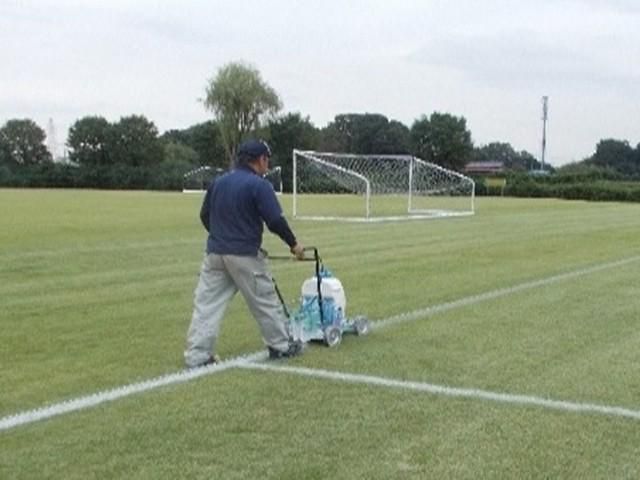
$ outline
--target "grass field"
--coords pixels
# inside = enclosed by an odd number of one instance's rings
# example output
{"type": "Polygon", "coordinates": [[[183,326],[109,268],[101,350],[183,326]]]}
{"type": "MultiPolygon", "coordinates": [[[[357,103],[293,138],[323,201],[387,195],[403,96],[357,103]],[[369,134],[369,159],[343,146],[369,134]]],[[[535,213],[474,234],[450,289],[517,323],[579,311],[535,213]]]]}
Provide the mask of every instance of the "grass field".
{"type": "MultiPolygon", "coordinates": [[[[318,246],[326,264],[345,285],[349,314],[365,313],[375,324],[369,337],[345,337],[337,348],[311,345],[303,357],[283,362],[238,363],[200,377],[43,420],[0,430],[0,479],[215,478],[225,479],[640,478],[640,344],[638,279],[640,272],[640,205],[495,198],[479,198],[476,216],[456,219],[369,224],[290,222],[302,243],[318,246]]],[[[0,190],[0,421],[12,415],[181,371],[182,353],[204,241],[198,215],[201,196],[142,192],[0,190]]],[[[223,324],[218,353],[226,360],[264,350],[253,321],[240,297],[235,299],[223,324]]],[[[294,304],[302,281],[312,274],[310,263],[274,262],[272,270],[286,298],[294,304]]],[[[285,254],[284,245],[267,233],[264,246],[273,254],[285,254]]],[[[290,211],[290,197],[283,196],[282,205],[290,211]]]]}

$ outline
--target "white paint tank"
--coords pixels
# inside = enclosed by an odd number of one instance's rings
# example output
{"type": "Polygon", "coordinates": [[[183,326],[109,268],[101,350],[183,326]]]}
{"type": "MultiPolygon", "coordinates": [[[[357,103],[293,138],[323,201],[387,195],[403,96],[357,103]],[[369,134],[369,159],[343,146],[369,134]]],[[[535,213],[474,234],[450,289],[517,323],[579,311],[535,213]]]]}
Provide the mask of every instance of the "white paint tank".
{"type": "MultiPolygon", "coordinates": [[[[321,292],[323,300],[332,300],[337,308],[341,309],[342,315],[346,317],[346,298],[343,287],[339,279],[332,277],[321,277],[321,292]]],[[[302,288],[302,295],[303,299],[317,297],[317,277],[314,276],[304,281],[302,288]]]]}

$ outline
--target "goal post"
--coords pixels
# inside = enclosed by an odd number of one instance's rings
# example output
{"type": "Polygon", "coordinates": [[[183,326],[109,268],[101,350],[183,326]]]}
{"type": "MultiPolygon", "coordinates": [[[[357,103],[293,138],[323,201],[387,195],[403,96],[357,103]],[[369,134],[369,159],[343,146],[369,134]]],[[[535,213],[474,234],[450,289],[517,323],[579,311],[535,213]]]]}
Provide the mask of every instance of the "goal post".
{"type": "Polygon", "coordinates": [[[474,211],[475,184],[473,180],[461,174],[409,155],[365,155],[293,150],[293,179],[292,188],[293,216],[300,219],[362,221],[378,221],[446,217],[472,215],[474,211]]]}
{"type": "Polygon", "coordinates": [[[431,216],[460,216],[471,215],[475,213],[475,181],[460,173],[416,157],[411,157],[411,162],[408,201],[408,214],[427,214],[431,216]]]}

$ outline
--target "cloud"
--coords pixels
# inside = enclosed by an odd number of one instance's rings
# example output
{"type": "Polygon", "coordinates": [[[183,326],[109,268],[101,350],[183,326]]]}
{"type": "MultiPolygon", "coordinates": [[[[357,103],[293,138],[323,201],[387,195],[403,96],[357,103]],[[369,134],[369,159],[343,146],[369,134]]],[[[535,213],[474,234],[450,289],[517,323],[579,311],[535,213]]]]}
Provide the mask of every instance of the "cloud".
{"type": "Polygon", "coordinates": [[[598,7],[604,10],[612,10],[624,13],[640,13],[640,3],[636,0],[574,0],[568,3],[574,3],[588,5],[586,6],[598,7]]]}
{"type": "Polygon", "coordinates": [[[476,0],[364,0],[305,2],[298,0],[184,1],[131,0],[4,0],[0,2],[0,119],[30,116],[44,125],[51,116],[59,126],[67,125],[84,115],[100,114],[111,120],[134,113],[145,114],[162,129],[185,128],[209,117],[197,100],[218,68],[229,61],[244,60],[256,66],[284,100],[286,109],[299,111],[321,126],[339,113],[351,111],[375,111],[407,123],[436,109],[466,116],[478,140],[510,140],[516,148],[537,149],[540,95],[550,95],[553,111],[549,145],[553,147],[553,127],[564,132],[562,145],[566,159],[589,150],[604,136],[615,136],[637,141],[637,129],[629,119],[635,118],[640,100],[640,62],[640,1],[608,0],[487,0],[481,3],[476,0]]]}
{"type": "Polygon", "coordinates": [[[619,43],[615,40],[604,36],[600,38],[578,38],[574,35],[570,41],[561,42],[554,38],[548,38],[535,31],[521,30],[517,31],[472,35],[458,34],[434,38],[424,46],[409,55],[411,61],[454,70],[477,81],[502,87],[519,88],[546,87],[563,84],[570,88],[593,88],[596,83],[602,88],[611,89],[630,86],[640,81],[640,69],[633,63],[627,62],[628,51],[621,51],[619,43]]]}

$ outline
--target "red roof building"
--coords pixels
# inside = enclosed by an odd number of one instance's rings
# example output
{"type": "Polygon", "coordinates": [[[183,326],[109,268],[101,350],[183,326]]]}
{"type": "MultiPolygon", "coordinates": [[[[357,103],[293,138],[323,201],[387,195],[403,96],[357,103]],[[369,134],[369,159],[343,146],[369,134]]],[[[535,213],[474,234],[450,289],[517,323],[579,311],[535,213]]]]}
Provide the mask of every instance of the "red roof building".
{"type": "Polygon", "coordinates": [[[504,172],[504,163],[497,161],[484,161],[482,162],[470,162],[465,165],[465,173],[469,174],[486,175],[494,175],[499,174],[504,172]]]}

